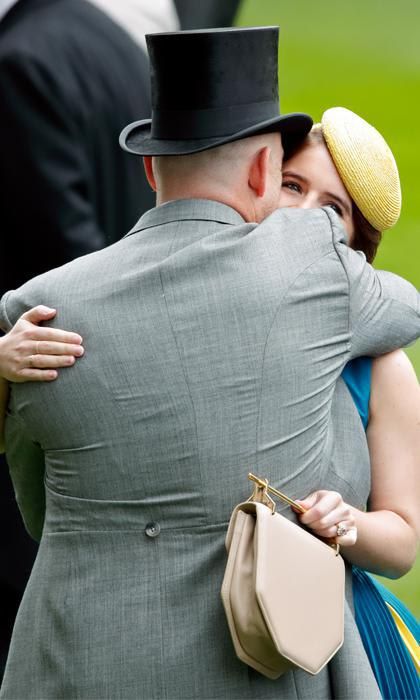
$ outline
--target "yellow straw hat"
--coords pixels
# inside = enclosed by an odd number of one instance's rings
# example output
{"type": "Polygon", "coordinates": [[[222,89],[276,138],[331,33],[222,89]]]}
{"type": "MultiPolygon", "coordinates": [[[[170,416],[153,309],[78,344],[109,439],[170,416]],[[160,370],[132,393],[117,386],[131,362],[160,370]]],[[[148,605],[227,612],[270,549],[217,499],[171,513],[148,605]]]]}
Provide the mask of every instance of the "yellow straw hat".
{"type": "Polygon", "coordinates": [[[367,221],[376,229],[381,232],[392,227],[398,220],[401,209],[401,189],[397,166],[391,150],[379,132],[363,119],[346,108],[334,107],[324,112],[321,122],[322,132],[331,156],[339,174],[349,194],[367,221]]]}

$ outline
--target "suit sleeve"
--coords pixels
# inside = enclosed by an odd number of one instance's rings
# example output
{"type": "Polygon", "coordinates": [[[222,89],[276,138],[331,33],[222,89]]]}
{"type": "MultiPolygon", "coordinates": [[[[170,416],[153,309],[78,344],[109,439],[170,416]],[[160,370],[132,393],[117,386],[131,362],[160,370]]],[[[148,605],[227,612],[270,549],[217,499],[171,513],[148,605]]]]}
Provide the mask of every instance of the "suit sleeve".
{"type": "MultiPolygon", "coordinates": [[[[5,427],[5,442],[7,461],[18,507],[24,522],[26,529],[32,538],[39,541],[41,538],[45,514],[45,490],[44,485],[45,467],[44,452],[30,434],[27,426],[13,406],[13,383],[11,389],[12,397],[9,401],[9,411],[6,416],[5,427]]],[[[0,331],[8,332],[22,313],[33,305],[30,292],[26,298],[25,290],[32,287],[37,282],[31,281],[16,291],[10,291],[5,294],[0,301],[0,331]],[[25,300],[20,299],[21,291],[25,300]]]]}
{"type": "Polygon", "coordinates": [[[0,300],[0,334],[9,332],[15,324],[22,314],[39,304],[47,303],[47,291],[45,286],[45,274],[35,280],[31,280],[17,290],[10,290],[3,295],[0,300]],[[32,291],[36,284],[36,292],[32,291]],[[39,278],[39,285],[37,283],[39,278]]]}
{"type": "Polygon", "coordinates": [[[45,465],[43,451],[29,436],[25,425],[20,418],[12,413],[6,417],[6,440],[7,460],[18,506],[26,528],[31,537],[37,541],[41,539],[45,515],[45,494],[44,481],[45,465]]]}
{"type": "Polygon", "coordinates": [[[10,265],[16,272],[16,279],[24,281],[30,277],[81,255],[97,250],[105,245],[105,235],[99,226],[93,206],[92,177],[93,157],[83,131],[82,105],[77,105],[77,94],[73,99],[67,94],[65,74],[59,84],[47,65],[39,63],[30,56],[15,54],[2,59],[0,66],[0,92],[2,99],[0,114],[0,180],[2,187],[0,211],[3,232],[0,252],[0,289],[5,292],[1,279],[10,279],[10,265]],[[27,276],[18,274],[27,267],[27,276]]]}
{"type": "Polygon", "coordinates": [[[11,295],[13,290],[12,290],[3,295],[0,301],[0,333],[7,333],[12,328],[13,324],[8,315],[7,306],[7,300],[11,295]]]}
{"type": "Polygon", "coordinates": [[[341,225],[332,212],[327,212],[331,220],[334,233],[338,235],[335,240],[335,246],[347,276],[349,288],[349,317],[350,357],[367,356],[377,356],[408,345],[420,337],[420,295],[413,285],[402,278],[389,272],[377,271],[368,263],[362,252],[353,250],[338,239],[342,238],[341,225]]]}

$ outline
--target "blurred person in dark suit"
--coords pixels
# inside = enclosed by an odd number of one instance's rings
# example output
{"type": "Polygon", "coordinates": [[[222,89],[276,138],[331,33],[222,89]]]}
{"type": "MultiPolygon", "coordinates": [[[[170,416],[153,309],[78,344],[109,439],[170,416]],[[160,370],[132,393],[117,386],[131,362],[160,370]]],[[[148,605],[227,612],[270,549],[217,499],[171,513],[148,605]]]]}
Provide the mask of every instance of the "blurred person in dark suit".
{"type": "MultiPolygon", "coordinates": [[[[127,232],[143,212],[154,205],[154,196],[146,182],[140,160],[127,157],[118,146],[118,135],[126,122],[150,115],[148,62],[146,52],[141,50],[144,32],[162,30],[177,29],[176,13],[163,12],[163,4],[171,9],[172,1],[118,0],[110,13],[106,0],[96,0],[95,5],[85,0],[1,0],[0,5],[0,149],[0,297],[7,289],[17,287],[30,278],[82,255],[95,251],[115,241],[127,232]],[[156,14],[162,4],[162,17],[156,14]]],[[[35,555],[35,545],[27,536],[16,507],[4,459],[0,464],[0,594],[1,606],[0,629],[0,675],[5,662],[12,625],[35,555]]]]}
{"type": "Polygon", "coordinates": [[[144,179],[139,182],[140,161],[132,162],[119,152],[118,134],[130,116],[149,116],[150,104],[146,56],[125,32],[104,13],[85,0],[17,0],[0,23],[0,92],[2,99],[0,118],[0,140],[2,156],[0,166],[0,217],[2,228],[0,240],[0,292],[19,285],[30,278],[79,256],[99,249],[116,240],[133,225],[139,214],[154,204],[144,179]]]}

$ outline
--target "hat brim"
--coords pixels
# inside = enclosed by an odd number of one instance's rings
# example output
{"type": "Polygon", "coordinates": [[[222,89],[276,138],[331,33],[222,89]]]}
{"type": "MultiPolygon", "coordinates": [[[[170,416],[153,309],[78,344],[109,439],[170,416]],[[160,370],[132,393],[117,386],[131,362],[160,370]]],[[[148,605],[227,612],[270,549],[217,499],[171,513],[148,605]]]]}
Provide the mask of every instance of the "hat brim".
{"type": "Polygon", "coordinates": [[[294,145],[308,134],[312,126],[313,122],[309,115],[301,113],[293,113],[280,116],[254,125],[233,134],[204,139],[159,139],[151,137],[151,119],[133,122],[125,127],[119,136],[119,143],[124,150],[130,153],[143,156],[184,155],[192,154],[209,149],[250,136],[267,133],[278,132],[282,135],[283,147],[286,151],[290,145],[294,145]]]}
{"type": "Polygon", "coordinates": [[[358,115],[343,107],[333,107],[324,112],[321,122],[322,132],[329,152],[340,177],[351,198],[367,221],[376,230],[382,232],[394,226],[398,220],[401,210],[401,189],[398,168],[391,150],[382,135],[370,124],[358,115]]]}

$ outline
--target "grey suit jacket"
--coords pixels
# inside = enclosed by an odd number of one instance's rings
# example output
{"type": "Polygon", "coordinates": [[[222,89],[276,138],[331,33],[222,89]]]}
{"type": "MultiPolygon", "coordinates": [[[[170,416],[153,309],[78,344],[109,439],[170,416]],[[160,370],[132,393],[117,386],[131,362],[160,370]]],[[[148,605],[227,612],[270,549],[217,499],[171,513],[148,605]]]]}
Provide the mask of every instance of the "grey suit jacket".
{"type": "Polygon", "coordinates": [[[366,445],[349,396],[337,381],[345,363],[353,356],[382,353],[411,342],[420,335],[419,295],[411,285],[394,275],[374,272],[361,254],[348,249],[337,217],[330,211],[279,210],[259,225],[244,223],[237,211],[206,199],[169,202],[147,213],[121,242],[35,279],[2,297],[0,324],[7,330],[23,311],[41,301],[60,310],[54,325],[76,329],[84,337],[86,356],[51,385],[13,385],[7,426],[7,451],[17,498],[28,529],[42,544],[17,618],[1,698],[280,698],[379,697],[352,618],[350,589],[345,645],[328,667],[315,678],[294,670],[273,683],[236,661],[218,597],[225,562],[224,535],[232,507],[249,495],[248,470],[259,473],[293,497],[302,497],[315,488],[339,487],[345,499],[363,508],[369,487],[366,445]],[[341,420],[331,420],[332,401],[340,402],[341,420]],[[348,448],[337,448],[337,433],[348,448]],[[355,442],[351,437],[344,425],[354,427],[355,442]]]}

